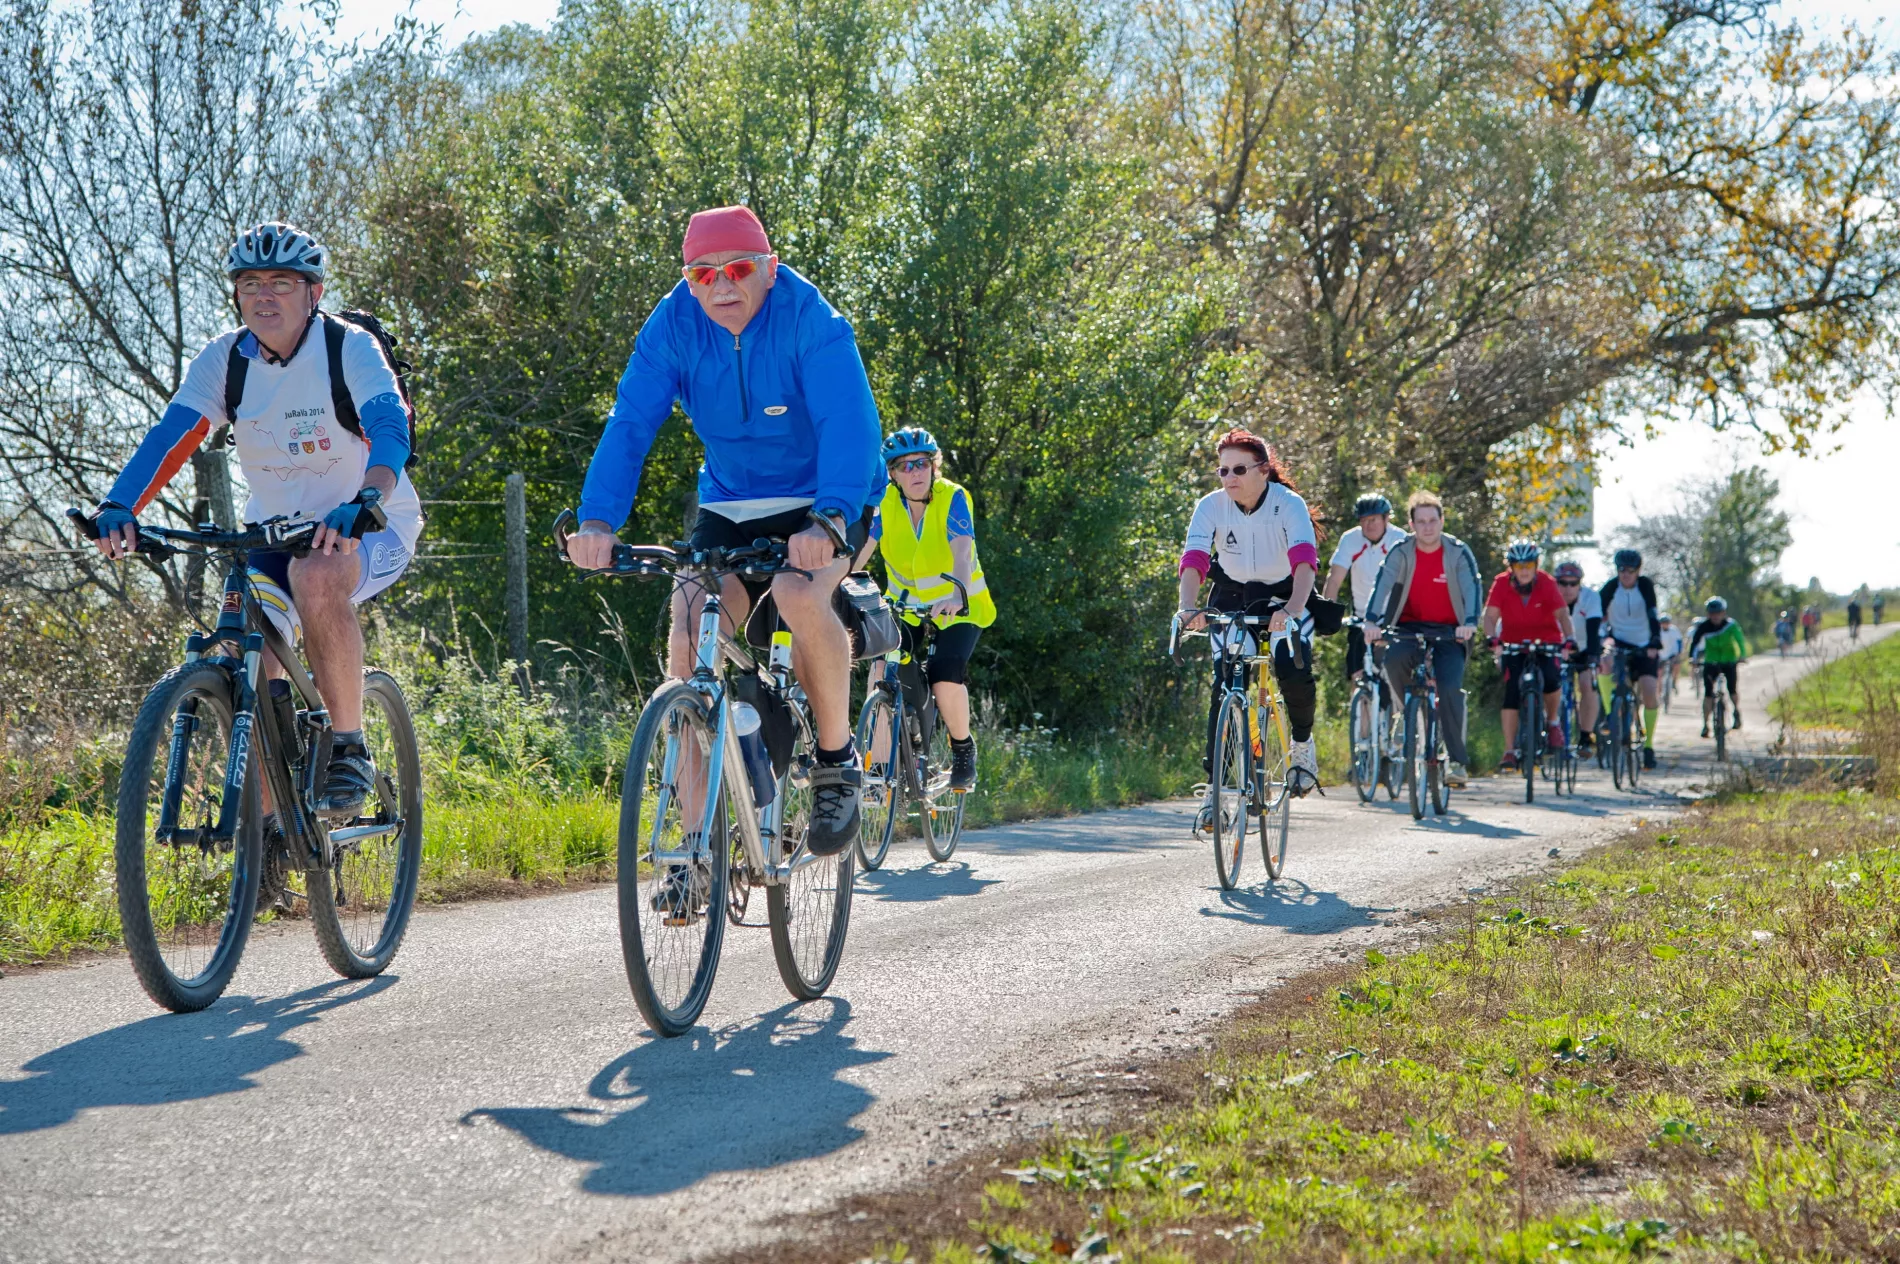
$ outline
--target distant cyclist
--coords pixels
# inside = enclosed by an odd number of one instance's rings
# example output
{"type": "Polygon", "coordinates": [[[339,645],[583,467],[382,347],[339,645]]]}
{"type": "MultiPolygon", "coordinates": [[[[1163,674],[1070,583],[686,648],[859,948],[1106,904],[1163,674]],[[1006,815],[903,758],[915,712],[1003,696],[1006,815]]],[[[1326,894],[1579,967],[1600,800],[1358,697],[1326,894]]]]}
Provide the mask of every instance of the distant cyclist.
{"type": "Polygon", "coordinates": [[[1599,696],[1593,685],[1594,669],[1601,657],[1602,613],[1600,597],[1596,589],[1584,585],[1582,566],[1573,560],[1559,563],[1554,572],[1555,582],[1566,598],[1574,630],[1581,632],[1581,646],[1572,657],[1572,667],[1577,681],[1578,745],[1580,753],[1587,754],[1594,750],[1596,721],[1599,713],[1599,696]]]}
{"type": "Polygon", "coordinates": [[[1737,665],[1747,657],[1747,648],[1740,624],[1728,616],[1726,599],[1714,595],[1705,604],[1706,616],[1696,627],[1691,652],[1699,655],[1704,688],[1702,738],[1710,738],[1710,722],[1717,686],[1725,681],[1733,714],[1731,728],[1740,729],[1742,720],[1737,689],[1737,665]]]}
{"type": "Polygon", "coordinates": [[[1791,612],[1785,609],[1780,611],[1773,629],[1777,644],[1779,654],[1785,657],[1793,642],[1795,634],[1795,624],[1791,612]]]}
{"type": "MultiPolygon", "coordinates": [[[[568,556],[583,569],[604,567],[631,509],[652,443],[678,403],[705,447],[698,483],[699,511],[689,539],[693,549],[745,547],[758,537],[786,538],[789,563],[811,577],[783,572],[766,581],[727,575],[721,582],[722,601],[735,629],[768,587],[793,639],[794,669],[808,697],[818,730],[807,845],[814,855],[840,854],[858,835],[861,772],[849,715],[852,667],[849,637],[832,604],[836,589],[864,545],[887,478],[879,454],[882,430],[852,327],[801,274],[780,263],[758,218],[745,206],[731,206],[695,213],[685,233],[683,278],[659,303],[640,330],[582,489],[579,530],[569,538],[568,556]]],[[[673,597],[668,672],[678,678],[689,674],[704,587],[683,583],[673,597]]]]}
{"type": "Polygon", "coordinates": [[[1857,640],[1859,635],[1862,622],[1862,606],[1859,596],[1857,595],[1849,599],[1846,610],[1850,640],[1857,640]]]}
{"type": "MultiPolygon", "coordinates": [[[[1363,620],[1369,607],[1380,569],[1391,550],[1408,537],[1407,532],[1390,524],[1391,504],[1386,496],[1376,493],[1359,498],[1353,509],[1359,524],[1343,533],[1331,558],[1322,594],[1328,600],[1337,600],[1343,582],[1350,578],[1353,613],[1363,620]]],[[[1361,627],[1351,627],[1348,634],[1344,671],[1349,685],[1356,683],[1367,668],[1367,649],[1361,627]]],[[[1378,677],[1381,691],[1384,687],[1383,678],[1378,677]]]]}
{"type": "MultiPolygon", "coordinates": [[[[1494,578],[1482,615],[1482,626],[1487,636],[1501,642],[1560,645],[1573,652],[1576,644],[1569,608],[1553,577],[1539,568],[1540,548],[1534,541],[1520,540],[1509,546],[1506,556],[1507,568],[1494,578]]],[[[1502,771],[1516,771],[1519,767],[1518,742],[1519,709],[1521,704],[1520,679],[1525,669],[1526,651],[1502,654],[1500,664],[1504,680],[1501,720],[1504,752],[1500,766],[1502,771]]],[[[1545,739],[1550,749],[1560,751],[1566,746],[1558,721],[1560,702],[1560,664],[1555,656],[1539,655],[1536,662],[1547,728],[1545,739]]]]}
{"type": "MultiPolygon", "coordinates": [[[[1273,670],[1285,701],[1291,738],[1289,783],[1298,794],[1318,784],[1317,759],[1312,734],[1318,695],[1310,654],[1314,622],[1308,607],[1313,594],[1318,558],[1316,529],[1304,499],[1294,490],[1278,457],[1261,437],[1241,427],[1225,432],[1216,443],[1220,489],[1201,498],[1193,511],[1179,565],[1179,609],[1184,612],[1199,609],[1202,584],[1211,583],[1206,606],[1223,612],[1264,613],[1270,600],[1284,603],[1271,621],[1270,634],[1285,630],[1286,636],[1274,642],[1273,670]]],[[[1209,764],[1224,689],[1216,682],[1208,712],[1209,764]]],[[[1198,614],[1185,622],[1190,629],[1206,625],[1198,614]]]]}
{"type": "MultiPolygon", "coordinates": [[[[301,628],[313,673],[333,727],[330,772],[317,806],[324,816],[351,816],[361,809],[377,775],[362,733],[364,639],[354,607],[395,583],[406,570],[423,525],[420,502],[404,470],[410,451],[410,419],[393,366],[375,335],[320,310],[329,252],[307,232],[285,223],[264,223],[241,232],[224,259],[243,326],[214,339],[194,358],[176,395],[99,506],[100,549],[110,558],[133,552],[141,514],[218,424],[229,423],[250,494],[242,516],[252,522],[277,515],[320,520],[309,555],[294,559],[282,551],[255,552],[248,564],[269,606],[284,609],[286,636],[301,628]],[[358,415],[354,427],[337,411],[346,400],[358,415]],[[386,528],[371,529],[375,505],[385,513],[386,528]],[[332,378],[332,339],[342,382],[332,378]]],[[[284,674],[274,659],[265,666],[273,680],[284,674]]]]}
{"type": "Polygon", "coordinates": [[[1667,611],[1659,613],[1661,643],[1659,665],[1660,672],[1666,672],[1673,689],[1675,674],[1679,667],[1684,643],[1682,633],[1674,625],[1672,615],[1667,611]]]}
{"type": "Polygon", "coordinates": [[[1874,625],[1879,627],[1882,622],[1886,603],[1884,593],[1876,593],[1873,597],[1871,605],[1874,625]]]}
{"type": "Polygon", "coordinates": [[[1628,651],[1628,672],[1633,684],[1639,689],[1642,702],[1643,764],[1646,770],[1656,766],[1653,742],[1660,711],[1657,676],[1661,647],[1661,624],[1653,582],[1641,573],[1643,561],[1640,551],[1625,547],[1613,554],[1617,577],[1603,585],[1598,594],[1604,611],[1605,655],[1600,670],[1599,687],[1607,694],[1613,687],[1611,653],[1619,649],[1628,651]]]}
{"type": "MultiPolygon", "coordinates": [[[[1366,618],[1367,644],[1378,647],[1388,630],[1451,638],[1451,643],[1431,644],[1432,668],[1439,692],[1439,725],[1450,761],[1445,780],[1454,787],[1465,784],[1467,763],[1465,698],[1462,687],[1469,639],[1476,634],[1482,603],[1480,575],[1474,553],[1460,540],[1444,531],[1443,504],[1436,494],[1420,489],[1408,498],[1407,507],[1412,536],[1392,549],[1381,570],[1366,618]]],[[[1384,670],[1395,697],[1403,697],[1423,652],[1415,642],[1397,642],[1386,651],[1384,670]]]]}
{"type": "MultiPolygon", "coordinates": [[[[926,652],[921,618],[907,613],[899,620],[905,651],[921,664],[951,741],[950,790],[965,793],[976,787],[976,748],[971,728],[967,668],[982,629],[994,624],[996,609],[976,553],[974,513],[969,492],[942,475],[942,453],[930,431],[913,427],[897,431],[886,439],[881,452],[891,481],[871,528],[884,557],[889,595],[898,603],[929,605],[935,630],[926,652]]],[[[880,661],[874,673],[881,673],[888,666],[880,661]]]]}

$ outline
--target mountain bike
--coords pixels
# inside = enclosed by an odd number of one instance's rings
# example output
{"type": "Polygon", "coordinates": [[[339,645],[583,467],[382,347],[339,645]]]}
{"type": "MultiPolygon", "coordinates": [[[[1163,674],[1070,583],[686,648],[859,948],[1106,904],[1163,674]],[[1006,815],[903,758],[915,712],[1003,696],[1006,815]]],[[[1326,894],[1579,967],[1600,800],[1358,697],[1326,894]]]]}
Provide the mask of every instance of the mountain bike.
{"type": "MultiPolygon", "coordinates": [[[[1380,784],[1385,786],[1389,799],[1396,799],[1401,765],[1399,722],[1386,705],[1386,693],[1375,647],[1367,646],[1365,668],[1356,684],[1348,704],[1349,748],[1352,754],[1351,776],[1361,802],[1373,802],[1380,784]]],[[[1363,626],[1363,620],[1351,619],[1351,626],[1363,626]]]]}
{"type": "MultiPolygon", "coordinates": [[[[705,589],[691,677],[667,680],[650,696],[637,723],[623,778],[617,854],[618,914],[623,961],[635,1002],[652,1031],[671,1038],[692,1028],[710,996],[728,922],[740,923],[752,889],[764,887],[774,960],[783,983],[799,1001],[823,996],[838,970],[848,928],[854,873],[852,850],[820,857],[805,846],[812,805],[809,777],[816,758],[816,729],[805,693],[792,673],[792,635],[762,599],[739,639],[725,630],[718,580],[727,575],[765,578],[779,573],[810,574],[787,564],[785,540],[761,539],[743,548],[694,550],[683,541],[670,546],[615,544],[609,566],[582,572],[584,578],[657,578],[705,589]],[[758,712],[759,729],[741,736],[734,714],[742,704],[758,712]],[[769,650],[763,666],[752,655],[753,646],[769,650]]],[[[552,528],[558,555],[565,561],[573,511],[563,511],[552,528]]]]}
{"type": "Polygon", "coordinates": [[[1609,763],[1615,787],[1634,791],[1637,787],[1642,763],[1640,746],[1635,740],[1639,732],[1638,717],[1640,704],[1629,668],[1630,659],[1647,651],[1620,647],[1612,648],[1614,688],[1606,712],[1609,743],[1609,763]]]}
{"type": "Polygon", "coordinates": [[[1450,789],[1446,776],[1447,753],[1439,730],[1438,687],[1432,665],[1431,647],[1435,644],[1455,643],[1455,637],[1414,632],[1387,631],[1383,639],[1387,641],[1408,640],[1418,645],[1422,654],[1403,696],[1403,758],[1411,812],[1415,819],[1423,819],[1428,809],[1442,817],[1448,813],[1450,789]]]}
{"type": "MultiPolygon", "coordinates": [[[[883,678],[871,683],[857,723],[857,742],[865,761],[857,855],[867,872],[880,868],[892,844],[905,795],[914,802],[926,849],[934,862],[950,860],[960,840],[966,795],[949,790],[951,758],[950,736],[925,677],[924,662],[897,647],[886,654],[883,678]],[[877,741],[879,733],[886,735],[882,747],[877,741]]],[[[926,644],[935,632],[927,604],[897,604],[893,609],[919,618],[926,644]]]]}
{"type": "Polygon", "coordinates": [[[1524,791],[1526,804],[1534,801],[1536,777],[1545,756],[1552,753],[1544,734],[1546,724],[1542,700],[1542,676],[1537,660],[1541,657],[1562,654],[1562,646],[1545,642],[1500,643],[1495,646],[1504,656],[1520,655],[1522,660],[1518,669],[1518,759],[1525,784],[1524,791]]]}
{"type": "MultiPolygon", "coordinates": [[[[406,932],[419,880],[423,825],[421,778],[413,720],[397,681],[378,669],[365,671],[363,733],[378,776],[363,809],[348,820],[325,820],[316,810],[328,777],[331,746],[330,719],[309,671],[261,606],[245,560],[254,550],[306,554],[318,521],[276,518],[228,533],[205,523],[193,531],[141,525],[136,550],[160,560],[186,553],[227,559],[220,613],[214,628],[187,636],[184,660],[148,691],[129,738],[117,796],[115,858],[122,932],[137,978],[153,1001],[177,1013],[202,1010],[223,994],[261,909],[260,881],[268,871],[286,896],[302,896],[327,964],[345,978],[369,978],[388,968],[406,932]],[[267,650],[289,677],[259,690],[267,650]],[[264,838],[265,788],[280,827],[264,838]]],[[[98,539],[97,524],[75,508],[67,513],[87,539],[98,539]]]]}
{"type": "Polygon", "coordinates": [[[1277,603],[1266,614],[1252,615],[1211,610],[1177,612],[1170,626],[1169,655],[1175,656],[1183,636],[1206,635],[1212,647],[1216,680],[1224,691],[1211,745],[1207,793],[1217,873],[1221,888],[1231,891],[1237,887],[1250,816],[1255,820],[1262,857],[1271,881],[1283,874],[1290,826],[1290,745],[1284,705],[1267,655],[1259,655],[1256,631],[1268,628],[1277,603]],[[1206,617],[1207,627],[1201,632],[1185,631],[1184,620],[1197,613],[1206,617]]]}

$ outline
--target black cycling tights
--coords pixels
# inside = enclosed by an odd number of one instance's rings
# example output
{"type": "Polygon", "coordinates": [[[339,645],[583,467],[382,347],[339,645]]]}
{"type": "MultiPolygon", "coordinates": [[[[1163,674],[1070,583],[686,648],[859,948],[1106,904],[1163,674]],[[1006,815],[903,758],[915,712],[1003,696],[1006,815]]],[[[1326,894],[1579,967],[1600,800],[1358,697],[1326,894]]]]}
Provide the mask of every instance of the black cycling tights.
{"type": "MultiPolygon", "coordinates": [[[[1276,645],[1273,661],[1273,670],[1286,706],[1287,720],[1292,741],[1299,742],[1310,739],[1316,713],[1317,686],[1310,662],[1304,667],[1297,666],[1292,659],[1288,641],[1276,645]]],[[[1204,765],[1211,775],[1211,754],[1221,706],[1227,691],[1227,685],[1217,677],[1211,693],[1204,765]]]]}

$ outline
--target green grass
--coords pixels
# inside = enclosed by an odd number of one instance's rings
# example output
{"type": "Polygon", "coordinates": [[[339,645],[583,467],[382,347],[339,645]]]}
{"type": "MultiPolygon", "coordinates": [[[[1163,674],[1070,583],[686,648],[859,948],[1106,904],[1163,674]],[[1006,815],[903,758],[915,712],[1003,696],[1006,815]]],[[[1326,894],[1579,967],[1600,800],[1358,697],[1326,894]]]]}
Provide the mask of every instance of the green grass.
{"type": "Polygon", "coordinates": [[[1368,952],[1364,966],[1268,1002],[1224,1041],[1193,1104],[1168,1111],[1134,1136],[1065,1137],[1019,1159],[986,1185],[982,1214],[959,1240],[885,1245],[888,1258],[1039,1261],[1113,1254],[1128,1262],[1202,1259],[1604,1261],[1652,1257],[1743,1261],[1892,1259],[1900,1254],[1900,1030],[1892,965],[1900,946],[1900,801],[1846,793],[1741,799],[1612,846],[1566,872],[1462,912],[1438,946],[1393,960],[1368,952]]]}
{"type": "Polygon", "coordinates": [[[1105,809],[1189,793],[1195,784],[1206,780],[1201,764],[1201,735],[1197,732],[1166,736],[1131,736],[1125,740],[1059,741],[1051,730],[1025,727],[1015,730],[978,727],[979,787],[965,807],[966,828],[1105,809]]]}
{"type": "Polygon", "coordinates": [[[1891,706],[1895,691],[1900,688],[1900,638],[1889,637],[1849,654],[1811,673],[1771,703],[1771,716],[1784,723],[1803,728],[1846,728],[1858,726],[1870,709],[1891,706]]]}

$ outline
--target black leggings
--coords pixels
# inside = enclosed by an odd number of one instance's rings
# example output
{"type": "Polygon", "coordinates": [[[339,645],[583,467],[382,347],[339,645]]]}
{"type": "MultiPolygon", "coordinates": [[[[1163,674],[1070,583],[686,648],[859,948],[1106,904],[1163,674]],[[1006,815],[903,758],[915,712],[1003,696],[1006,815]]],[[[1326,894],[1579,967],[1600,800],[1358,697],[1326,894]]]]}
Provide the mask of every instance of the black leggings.
{"type": "MultiPolygon", "coordinates": [[[[1317,687],[1310,660],[1304,667],[1293,662],[1290,640],[1282,640],[1273,653],[1272,668],[1285,704],[1291,740],[1301,742],[1311,738],[1317,703],[1317,687]]],[[[1266,613],[1269,600],[1284,600],[1291,595],[1291,579],[1273,585],[1254,583],[1244,585],[1222,580],[1216,582],[1209,596],[1209,607],[1224,612],[1266,613]]],[[[1207,759],[1211,763],[1215,727],[1229,683],[1217,676],[1211,693],[1208,724],[1207,759]]],[[[1268,639],[1267,628],[1248,629],[1260,642],[1268,639]]]]}

